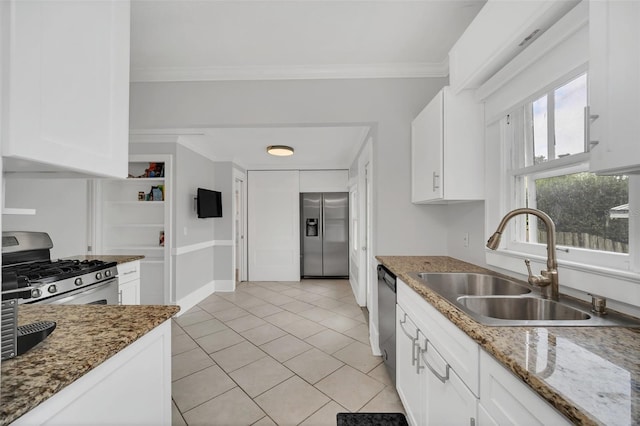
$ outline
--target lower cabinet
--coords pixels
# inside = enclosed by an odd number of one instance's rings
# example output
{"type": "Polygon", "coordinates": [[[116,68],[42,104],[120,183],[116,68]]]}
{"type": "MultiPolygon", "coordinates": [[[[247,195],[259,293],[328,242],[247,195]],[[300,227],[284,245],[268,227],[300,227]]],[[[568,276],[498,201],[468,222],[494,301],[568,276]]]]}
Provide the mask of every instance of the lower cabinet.
{"type": "Polygon", "coordinates": [[[403,282],[397,280],[396,328],[396,387],[406,412],[408,421],[412,426],[433,425],[499,425],[508,424],[547,425],[569,425],[568,420],[529,387],[486,352],[474,341],[403,282]]]}
{"type": "Polygon", "coordinates": [[[396,377],[397,391],[405,409],[408,421],[412,425],[419,425],[423,424],[425,405],[423,396],[425,379],[424,368],[420,363],[420,357],[416,356],[418,347],[417,340],[422,337],[417,327],[414,323],[398,305],[396,311],[396,377]]]}
{"type": "Polygon", "coordinates": [[[136,305],[140,304],[140,260],[117,264],[119,284],[119,305],[136,305]]]}
{"type": "Polygon", "coordinates": [[[423,424],[440,425],[476,425],[477,413],[477,399],[447,362],[439,354],[429,341],[425,339],[425,346],[420,348],[421,354],[420,358],[426,368],[426,391],[427,401],[423,424]]]}
{"type": "Polygon", "coordinates": [[[480,370],[481,396],[480,403],[484,412],[482,424],[512,424],[567,425],[571,424],[568,420],[509,371],[502,366],[490,355],[482,350],[480,360],[480,370]]]}
{"type": "Polygon", "coordinates": [[[90,425],[94,424],[109,425],[125,424],[130,425],[171,425],[171,319],[163,323],[42,403],[11,424],[15,426],[39,425],[43,424],[64,426],[73,425],[90,425]]]}
{"type": "Polygon", "coordinates": [[[414,426],[421,425],[472,425],[476,423],[477,413],[477,399],[438,351],[429,338],[429,333],[426,328],[424,333],[401,307],[397,305],[397,379],[397,390],[405,408],[409,423],[414,426]]]}

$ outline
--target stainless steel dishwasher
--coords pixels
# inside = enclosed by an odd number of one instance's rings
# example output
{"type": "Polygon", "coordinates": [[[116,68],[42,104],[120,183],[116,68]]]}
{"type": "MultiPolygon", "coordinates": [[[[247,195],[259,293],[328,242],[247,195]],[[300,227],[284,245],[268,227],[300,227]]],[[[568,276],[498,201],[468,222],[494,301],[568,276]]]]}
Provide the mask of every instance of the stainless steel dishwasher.
{"type": "Polygon", "coordinates": [[[394,384],[396,380],[396,330],[395,326],[396,320],[396,276],[392,274],[389,270],[382,265],[378,265],[377,269],[378,283],[378,316],[379,344],[384,363],[386,367],[390,377],[394,384]]]}

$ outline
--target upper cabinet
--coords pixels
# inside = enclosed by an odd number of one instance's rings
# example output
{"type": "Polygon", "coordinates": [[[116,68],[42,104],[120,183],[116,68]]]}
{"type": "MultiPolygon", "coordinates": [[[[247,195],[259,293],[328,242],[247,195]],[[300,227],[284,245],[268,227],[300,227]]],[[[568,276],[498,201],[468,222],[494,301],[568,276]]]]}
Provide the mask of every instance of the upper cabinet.
{"type": "Polygon", "coordinates": [[[100,176],[126,177],[128,158],[129,55],[130,33],[130,5],[128,1],[25,1],[13,0],[2,4],[3,63],[7,64],[3,74],[2,154],[5,159],[5,171],[38,171],[65,170],[100,176]]]}
{"type": "Polygon", "coordinates": [[[577,4],[578,0],[557,1],[553,0],[525,1],[510,1],[488,0],[468,27],[449,52],[450,85],[455,94],[464,89],[478,88],[494,74],[516,56],[532,41],[577,4]]]}
{"type": "Polygon", "coordinates": [[[591,127],[590,141],[592,145],[590,167],[593,172],[606,174],[629,173],[640,173],[640,24],[640,2],[630,1],[590,1],[589,6],[590,57],[589,76],[591,127]]]}
{"type": "Polygon", "coordinates": [[[482,105],[475,100],[472,91],[464,91],[454,95],[448,86],[443,88],[412,122],[411,156],[412,174],[412,203],[444,203],[452,201],[465,201],[484,199],[484,165],[483,110],[482,105]]]}

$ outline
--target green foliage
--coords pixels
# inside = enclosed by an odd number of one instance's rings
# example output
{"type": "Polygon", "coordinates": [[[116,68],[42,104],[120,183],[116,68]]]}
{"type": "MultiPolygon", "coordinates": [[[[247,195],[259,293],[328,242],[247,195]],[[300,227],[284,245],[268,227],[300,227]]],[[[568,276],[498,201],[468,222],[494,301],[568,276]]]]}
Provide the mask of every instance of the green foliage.
{"type": "MultiPolygon", "coordinates": [[[[609,209],[624,204],[628,203],[628,176],[599,176],[589,173],[577,173],[577,174],[541,179],[536,179],[536,198],[537,208],[547,213],[554,221],[558,232],[586,233],[628,244],[628,219],[609,219],[609,209]]],[[[543,223],[539,221],[539,229],[545,229],[543,223]]]]}

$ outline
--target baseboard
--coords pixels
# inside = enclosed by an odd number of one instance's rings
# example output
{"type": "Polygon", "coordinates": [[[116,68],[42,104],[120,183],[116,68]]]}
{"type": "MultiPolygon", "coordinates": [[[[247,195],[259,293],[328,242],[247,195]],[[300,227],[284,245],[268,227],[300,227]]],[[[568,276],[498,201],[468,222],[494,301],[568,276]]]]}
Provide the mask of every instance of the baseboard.
{"type": "Polygon", "coordinates": [[[352,277],[350,275],[349,280],[350,284],[357,303],[360,307],[362,307],[366,306],[366,302],[365,300],[361,300],[362,298],[359,289],[359,285],[357,281],[352,277]]]}
{"type": "Polygon", "coordinates": [[[215,292],[231,292],[235,291],[235,280],[231,279],[233,280],[215,280],[215,292]]]}
{"type": "Polygon", "coordinates": [[[180,310],[175,316],[179,317],[205,298],[214,293],[216,289],[216,281],[211,281],[193,292],[177,301],[176,304],[180,306],[180,310]]]}
{"type": "Polygon", "coordinates": [[[371,321],[370,320],[369,327],[370,343],[373,355],[376,356],[381,356],[382,354],[379,347],[379,334],[377,329],[374,329],[373,322],[371,321]]]}

